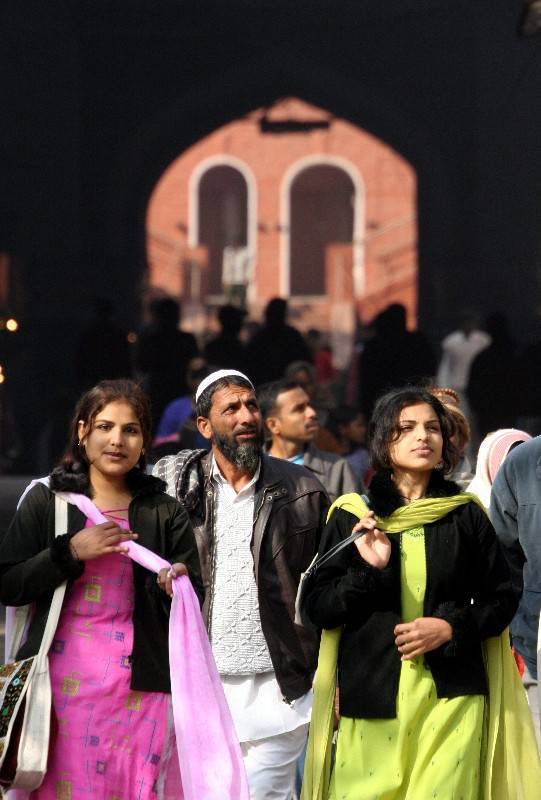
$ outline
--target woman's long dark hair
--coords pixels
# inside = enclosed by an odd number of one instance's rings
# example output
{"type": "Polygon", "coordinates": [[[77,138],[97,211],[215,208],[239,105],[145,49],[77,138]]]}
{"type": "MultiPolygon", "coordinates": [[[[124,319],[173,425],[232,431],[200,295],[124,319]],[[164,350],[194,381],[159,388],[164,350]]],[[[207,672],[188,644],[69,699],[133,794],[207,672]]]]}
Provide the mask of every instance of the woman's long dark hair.
{"type": "Polygon", "coordinates": [[[399,423],[401,411],[407,407],[423,403],[429,405],[434,410],[439,422],[443,439],[442,456],[444,474],[451,472],[460,460],[460,455],[451,438],[455,432],[455,423],[441,402],[428,391],[420,387],[406,387],[393,390],[384,395],[377,402],[369,426],[369,446],[371,463],[376,472],[392,469],[390,454],[390,446],[400,437],[400,428],[399,423]]]}
{"type": "Polygon", "coordinates": [[[124,401],[131,406],[141,427],[143,439],[143,449],[137,465],[125,476],[129,488],[139,481],[140,476],[145,474],[146,466],[145,451],[151,442],[151,419],[150,404],[147,396],[138,384],[133,381],[124,379],[102,381],[82,395],[77,403],[71,424],[65,453],[60,463],[51,473],[50,484],[52,489],[91,494],[89,478],[89,464],[84,447],[79,443],[79,422],[83,422],[87,431],[91,430],[96,417],[105,406],[112,402],[124,401]]]}

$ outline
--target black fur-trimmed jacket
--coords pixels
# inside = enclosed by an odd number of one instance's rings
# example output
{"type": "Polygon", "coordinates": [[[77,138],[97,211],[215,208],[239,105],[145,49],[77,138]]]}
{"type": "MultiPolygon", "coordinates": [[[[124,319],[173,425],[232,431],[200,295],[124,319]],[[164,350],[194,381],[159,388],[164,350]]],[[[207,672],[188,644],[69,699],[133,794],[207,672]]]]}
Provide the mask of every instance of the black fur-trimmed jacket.
{"type": "MultiPolygon", "coordinates": [[[[85,572],[85,563],[72,558],[69,546],[70,537],[85,527],[86,517],[75,505],[68,505],[68,533],[55,539],[55,496],[44,484],[37,484],[25,497],[11,524],[0,540],[0,600],[4,605],[19,606],[35,602],[35,608],[26,641],[17,654],[18,659],[37,654],[43,633],[54,589],[65,580],[70,584],[85,572]]],[[[141,474],[133,487],[134,495],[129,507],[129,528],[138,534],[138,542],[172,563],[181,562],[187,566],[191,582],[202,603],[204,595],[196,543],[188,515],[182,506],[164,492],[165,484],[156,478],[141,474]]],[[[170,692],[168,641],[170,598],[158,587],[155,575],[132,561],[134,584],[134,609],[133,613],[134,639],[131,661],[131,688],[140,691],[170,692]]],[[[68,483],[54,487],[69,492],[75,488],[68,483]]]]}
{"type": "MultiPolygon", "coordinates": [[[[511,621],[520,599],[517,587],[512,585],[505,555],[487,516],[474,502],[460,506],[438,521],[424,526],[427,576],[423,616],[439,617],[448,621],[453,629],[452,640],[424,656],[426,666],[431,670],[439,698],[488,693],[481,643],[483,639],[500,634],[511,621]]],[[[401,665],[400,656],[394,641],[394,626],[401,622],[400,535],[390,535],[391,553],[388,565],[382,570],[371,567],[359,554],[354,544],[348,546],[319,571],[305,599],[305,611],[310,620],[319,628],[343,627],[339,656],[340,711],[343,716],[357,718],[394,718],[401,665]]],[[[369,494],[372,509],[381,517],[387,516],[403,503],[389,475],[379,474],[372,481],[369,494]]],[[[358,518],[339,508],[333,515],[324,532],[320,549],[320,555],[349,535],[358,518]]],[[[459,493],[458,487],[434,473],[426,496],[449,496],[459,493]]]]}

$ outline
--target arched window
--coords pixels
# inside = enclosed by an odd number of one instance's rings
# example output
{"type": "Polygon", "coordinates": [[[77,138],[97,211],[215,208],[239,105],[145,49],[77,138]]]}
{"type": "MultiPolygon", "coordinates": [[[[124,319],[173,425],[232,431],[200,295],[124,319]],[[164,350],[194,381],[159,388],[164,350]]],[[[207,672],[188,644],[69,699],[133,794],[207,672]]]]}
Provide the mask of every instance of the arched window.
{"type": "Polygon", "coordinates": [[[204,245],[208,248],[208,291],[210,295],[219,295],[223,294],[222,275],[224,248],[229,247],[246,247],[248,243],[247,233],[248,215],[248,193],[246,179],[239,170],[229,165],[220,164],[207,169],[200,178],[197,196],[198,209],[197,216],[197,244],[204,245]]]}
{"type": "Polygon", "coordinates": [[[355,186],[345,169],[329,164],[318,164],[302,169],[294,178],[290,187],[289,264],[290,295],[325,295],[325,254],[327,245],[340,242],[353,243],[354,226],[355,186]]]}

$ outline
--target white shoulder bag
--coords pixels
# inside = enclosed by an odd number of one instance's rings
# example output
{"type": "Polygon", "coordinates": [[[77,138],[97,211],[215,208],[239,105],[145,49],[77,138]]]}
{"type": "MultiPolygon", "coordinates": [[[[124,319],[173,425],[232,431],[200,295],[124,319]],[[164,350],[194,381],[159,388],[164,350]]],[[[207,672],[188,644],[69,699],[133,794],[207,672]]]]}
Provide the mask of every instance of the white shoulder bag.
{"type": "MultiPolygon", "coordinates": [[[[48,655],[57,627],[66,588],[65,581],[54,592],[42,641],[37,655],[20,661],[12,661],[0,666],[0,785],[3,790],[15,788],[31,791],[40,786],[46,773],[50,744],[52,698],[48,655]]],[[[14,657],[20,646],[29,613],[29,607],[25,606],[26,612],[17,615],[9,647],[10,659],[14,657]]],[[[67,533],[67,513],[68,505],[65,500],[55,496],[55,537],[67,533]]]]}

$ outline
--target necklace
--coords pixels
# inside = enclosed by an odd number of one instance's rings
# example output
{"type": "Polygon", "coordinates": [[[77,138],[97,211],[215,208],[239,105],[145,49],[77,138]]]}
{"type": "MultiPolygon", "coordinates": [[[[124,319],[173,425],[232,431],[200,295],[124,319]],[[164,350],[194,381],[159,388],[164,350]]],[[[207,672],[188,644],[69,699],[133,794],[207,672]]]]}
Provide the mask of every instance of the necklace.
{"type": "Polygon", "coordinates": [[[414,498],[409,497],[399,493],[399,496],[403,499],[408,503],[414,502],[417,500],[424,499],[425,495],[424,493],[418,497],[414,498]]]}

